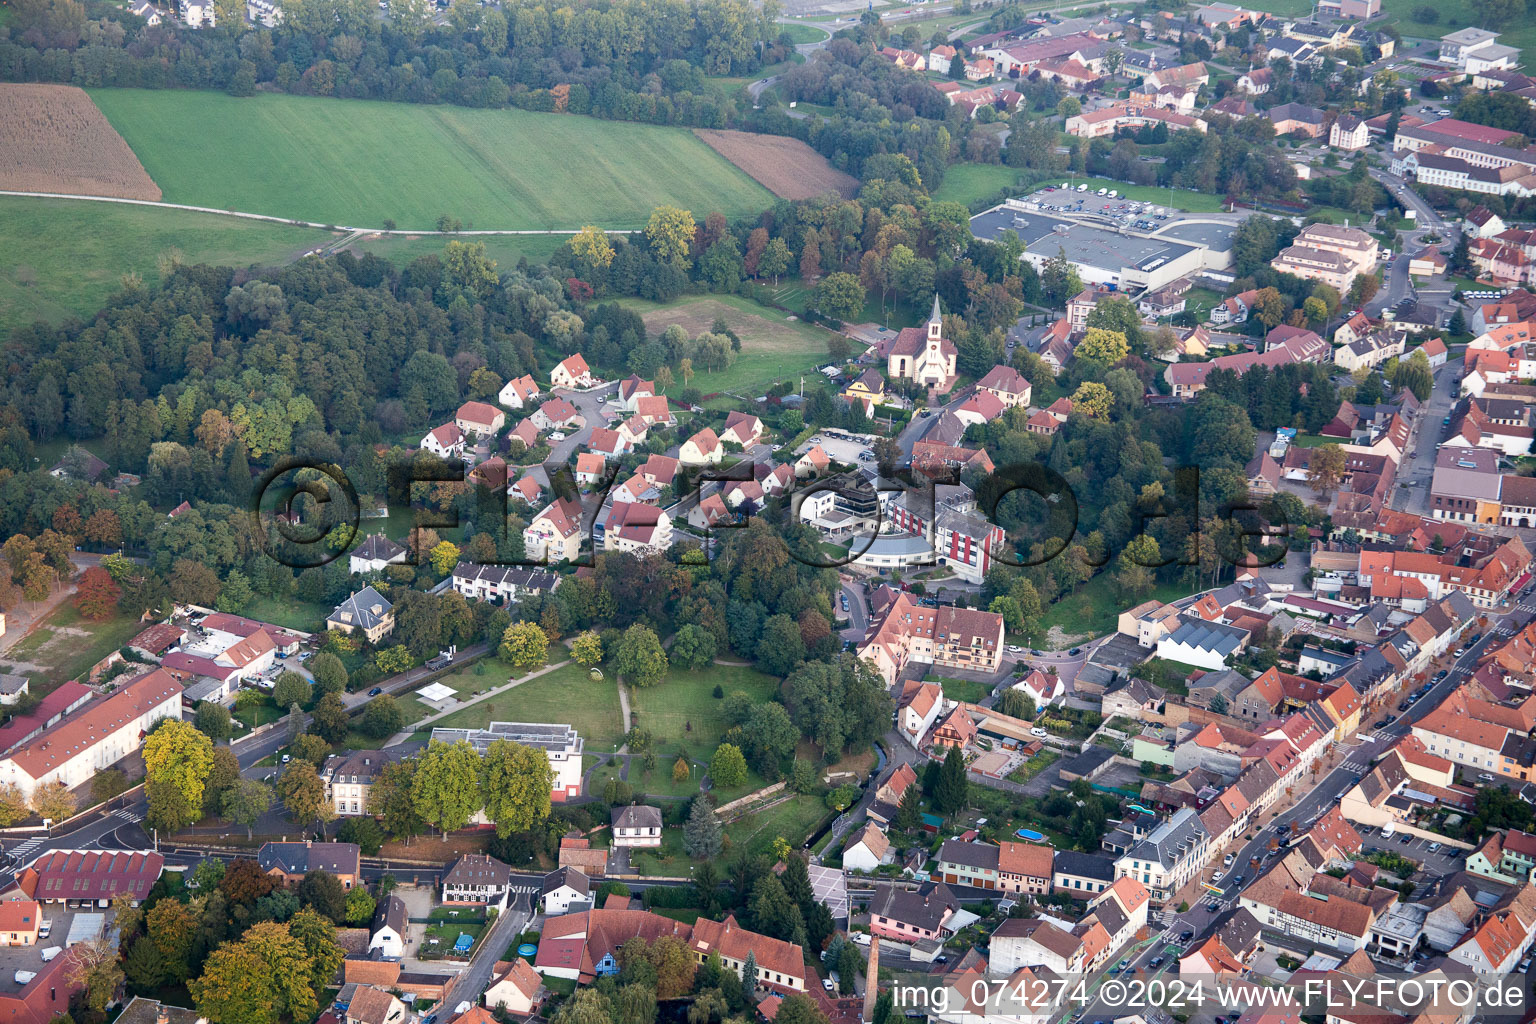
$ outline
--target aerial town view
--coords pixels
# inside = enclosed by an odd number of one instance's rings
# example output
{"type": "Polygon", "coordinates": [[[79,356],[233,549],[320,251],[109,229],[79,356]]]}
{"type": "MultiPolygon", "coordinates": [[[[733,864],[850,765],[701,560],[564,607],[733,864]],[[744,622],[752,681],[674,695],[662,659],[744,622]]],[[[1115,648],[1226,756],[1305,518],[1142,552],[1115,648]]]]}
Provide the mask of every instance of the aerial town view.
{"type": "Polygon", "coordinates": [[[0,1024],[1536,1024],[1536,76],[1536,0],[355,0],[0,0],[0,1024]]]}

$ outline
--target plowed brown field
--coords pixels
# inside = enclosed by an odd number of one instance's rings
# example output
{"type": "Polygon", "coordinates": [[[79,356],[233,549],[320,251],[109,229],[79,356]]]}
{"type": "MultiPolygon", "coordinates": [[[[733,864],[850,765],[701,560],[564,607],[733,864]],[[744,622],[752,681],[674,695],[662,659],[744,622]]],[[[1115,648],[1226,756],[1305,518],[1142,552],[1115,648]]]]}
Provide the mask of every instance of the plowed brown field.
{"type": "Polygon", "coordinates": [[[851,197],[860,186],[857,179],[831,166],[824,157],[800,140],[780,136],[725,130],[696,129],[695,134],[718,153],[779,197],[789,199],[807,199],[830,192],[851,197]]]}
{"type": "Polygon", "coordinates": [[[0,189],[105,196],[159,201],[162,194],[123,138],[114,129],[85,92],[76,87],[36,84],[0,84],[0,189]]]}

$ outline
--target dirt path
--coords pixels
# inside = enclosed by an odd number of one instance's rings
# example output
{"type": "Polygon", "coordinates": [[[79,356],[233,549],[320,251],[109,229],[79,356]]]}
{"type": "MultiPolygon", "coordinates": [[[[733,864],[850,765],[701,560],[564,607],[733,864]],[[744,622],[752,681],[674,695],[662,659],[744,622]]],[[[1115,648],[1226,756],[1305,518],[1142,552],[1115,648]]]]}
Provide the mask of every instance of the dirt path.
{"type": "MultiPolygon", "coordinates": [[[[386,235],[438,235],[446,237],[467,236],[574,235],[583,229],[474,229],[446,232],[435,229],[391,229],[360,227],[316,222],[231,210],[156,201],[62,193],[27,192],[10,190],[0,190],[0,195],[8,196],[75,200],[113,203],[171,209],[227,216],[259,221],[350,233],[356,235],[373,234],[386,235]]],[[[604,228],[605,233],[627,235],[637,228],[604,228]]],[[[334,244],[340,246],[351,239],[344,239],[334,244]]]]}

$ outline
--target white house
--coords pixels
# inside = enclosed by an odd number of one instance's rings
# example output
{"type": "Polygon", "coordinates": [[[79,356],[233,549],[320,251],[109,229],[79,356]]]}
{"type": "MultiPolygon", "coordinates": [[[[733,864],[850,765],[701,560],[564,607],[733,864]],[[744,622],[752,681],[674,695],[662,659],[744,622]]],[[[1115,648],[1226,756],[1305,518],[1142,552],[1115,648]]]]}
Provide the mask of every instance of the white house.
{"type": "Polygon", "coordinates": [[[575,500],[562,498],[553,502],[538,513],[523,533],[526,557],[531,560],[551,564],[564,560],[573,561],[579,553],[582,539],[581,521],[582,517],[581,507],[575,500]]]}
{"type": "Polygon", "coordinates": [[[493,1010],[501,1007],[508,1013],[520,1016],[532,1013],[537,1004],[542,981],[534,968],[524,959],[518,957],[511,960],[504,972],[494,977],[483,998],[484,1005],[493,1010]]]}
{"type": "Polygon", "coordinates": [[[467,854],[459,857],[443,876],[441,882],[443,904],[495,907],[504,909],[511,890],[511,867],[489,855],[467,854]]]}
{"type": "Polygon", "coordinates": [[[851,834],[848,843],[844,846],[842,863],[845,869],[873,872],[876,868],[891,861],[891,853],[889,839],[874,822],[868,822],[863,829],[851,834]]]}
{"type": "Polygon", "coordinates": [[[443,458],[460,457],[464,449],[464,434],[456,423],[451,422],[442,425],[428,432],[421,441],[420,448],[443,458]]]}
{"type": "Polygon", "coordinates": [[[609,515],[604,525],[603,547],[604,551],[625,551],[637,553],[664,552],[672,542],[673,528],[670,516],[659,507],[645,504],[616,502],[611,506],[609,515]]]}
{"type": "Polygon", "coordinates": [[[733,410],[728,416],[720,436],[721,441],[737,443],[744,448],[749,448],[754,445],[761,439],[763,428],[761,420],[753,415],[733,410]]]}
{"type": "Polygon", "coordinates": [[[908,680],[897,702],[897,729],[904,739],[916,748],[921,749],[923,738],[942,713],[944,706],[943,690],[935,683],[908,680]]]}
{"type": "Polygon", "coordinates": [[[349,571],[354,574],[382,571],[386,565],[404,563],[407,553],[405,548],[380,534],[370,534],[355,548],[349,553],[349,571]]]}
{"type": "Polygon", "coordinates": [[[544,913],[551,916],[569,913],[573,904],[589,905],[591,898],[591,885],[587,876],[573,867],[558,868],[544,877],[541,887],[541,901],[544,913]]]}
{"type": "Polygon", "coordinates": [[[560,362],[551,372],[551,386],[570,389],[581,389],[593,387],[596,382],[584,358],[579,352],[560,362]]]}
{"type": "Polygon", "coordinates": [[[397,960],[403,956],[408,917],[406,904],[398,896],[390,894],[377,912],[374,923],[374,930],[370,939],[369,952],[378,951],[377,955],[384,959],[397,960]]]}
{"type": "Polygon", "coordinates": [[[526,375],[510,380],[502,387],[498,394],[498,403],[509,408],[520,409],[530,406],[539,396],[540,390],[532,375],[526,375]]]}
{"type": "Polygon", "coordinates": [[[706,427],[699,431],[682,444],[678,457],[680,464],[689,465],[719,464],[724,453],[720,439],[713,429],[706,427]]]}
{"type": "Polygon", "coordinates": [[[455,423],[466,436],[473,435],[484,438],[498,433],[505,424],[505,412],[489,404],[475,401],[467,401],[459,407],[455,415],[455,423]]]}
{"type": "Polygon", "coordinates": [[[611,811],[612,841],[613,846],[632,847],[657,847],[661,846],[662,816],[659,808],[653,806],[633,804],[625,807],[616,808],[611,811]]]}
{"type": "Polygon", "coordinates": [[[1043,709],[1064,698],[1066,687],[1058,674],[1047,674],[1037,669],[1031,671],[1022,679],[1013,685],[1012,689],[1021,691],[1032,699],[1037,709],[1043,709]]]}

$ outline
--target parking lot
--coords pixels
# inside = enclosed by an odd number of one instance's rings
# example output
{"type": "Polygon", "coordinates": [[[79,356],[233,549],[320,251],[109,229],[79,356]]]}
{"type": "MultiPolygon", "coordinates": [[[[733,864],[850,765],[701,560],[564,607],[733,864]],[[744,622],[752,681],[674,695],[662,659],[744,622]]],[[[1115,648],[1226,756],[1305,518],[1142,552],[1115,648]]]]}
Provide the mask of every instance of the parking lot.
{"type": "Polygon", "coordinates": [[[796,449],[796,455],[802,454],[818,444],[834,461],[851,465],[859,465],[873,467],[874,461],[872,452],[867,441],[856,438],[844,438],[824,433],[816,436],[796,449]],[[871,453],[868,458],[863,457],[866,452],[871,453]]]}
{"type": "Polygon", "coordinates": [[[1384,838],[1379,829],[1360,826],[1357,830],[1361,834],[1364,852],[1383,851],[1393,853],[1420,863],[1424,871],[1433,876],[1450,874],[1462,870],[1462,852],[1453,846],[1442,845],[1436,841],[1399,832],[1384,838]],[[1438,849],[1431,851],[1431,845],[1438,845],[1438,849]]]}
{"type": "Polygon", "coordinates": [[[94,927],[86,926],[92,933],[83,937],[87,939],[99,936],[105,922],[106,909],[93,908],[72,910],[61,904],[42,904],[40,915],[40,934],[36,944],[29,946],[0,946],[0,993],[18,993],[26,982],[17,982],[16,975],[20,972],[35,974],[41,971],[46,963],[62,952],[78,915],[95,915],[94,927]],[[40,935],[46,930],[47,936],[40,935]]]}

